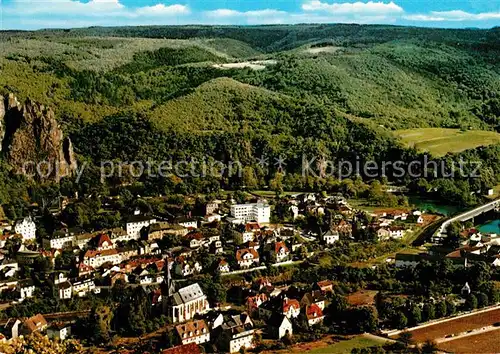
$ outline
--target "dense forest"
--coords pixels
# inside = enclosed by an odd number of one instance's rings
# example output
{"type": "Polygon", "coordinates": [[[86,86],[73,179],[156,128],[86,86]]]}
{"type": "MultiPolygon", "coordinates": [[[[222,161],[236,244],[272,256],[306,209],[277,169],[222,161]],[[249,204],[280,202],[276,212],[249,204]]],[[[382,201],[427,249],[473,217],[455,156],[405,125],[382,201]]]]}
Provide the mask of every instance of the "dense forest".
{"type": "MultiPolygon", "coordinates": [[[[343,161],[355,162],[424,161],[425,153],[403,145],[393,133],[395,129],[432,127],[500,131],[499,28],[488,30],[456,30],[387,26],[349,25],[297,25],[290,26],[223,27],[211,26],[93,28],[28,32],[0,32],[0,94],[15,93],[21,100],[28,97],[53,107],[64,131],[72,140],[81,164],[89,163],[86,180],[66,189],[89,193],[96,189],[106,193],[123,184],[138,183],[140,194],[209,193],[222,188],[237,189],[272,188],[278,190],[341,190],[340,168],[332,174],[320,173],[314,176],[303,176],[303,156],[314,160],[314,167],[321,171],[321,161],[329,161],[337,167],[343,161]],[[234,177],[226,173],[202,179],[197,177],[178,178],[113,176],[98,184],[100,162],[106,160],[135,161],[148,159],[158,163],[167,160],[216,161],[225,166],[237,160],[243,167],[243,174],[234,177]],[[258,161],[264,155],[270,160],[266,169],[258,161]],[[287,163],[276,167],[275,159],[281,159],[287,163]]],[[[378,178],[409,187],[411,191],[466,205],[480,202],[480,191],[498,184],[500,146],[490,145],[434,159],[450,167],[462,160],[483,162],[479,178],[459,176],[449,179],[443,171],[434,169],[421,179],[395,175],[391,168],[378,178]]],[[[1,166],[0,181],[4,186],[0,201],[11,214],[22,214],[21,207],[9,205],[15,200],[31,200],[30,182],[18,176],[13,180],[8,166],[1,166]]],[[[356,170],[349,177],[350,181],[361,177],[368,184],[374,178],[356,170]]]]}

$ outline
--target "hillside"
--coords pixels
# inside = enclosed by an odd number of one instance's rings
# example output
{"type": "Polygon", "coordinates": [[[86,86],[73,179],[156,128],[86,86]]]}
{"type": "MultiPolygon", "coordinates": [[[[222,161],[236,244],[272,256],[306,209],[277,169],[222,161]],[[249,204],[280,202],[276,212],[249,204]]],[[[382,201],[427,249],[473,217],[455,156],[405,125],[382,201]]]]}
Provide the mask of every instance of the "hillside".
{"type": "MultiPolygon", "coordinates": [[[[56,31],[1,33],[0,38],[2,76],[0,93],[16,92],[21,99],[28,97],[56,106],[60,115],[94,121],[119,112],[125,107],[133,112],[144,112],[167,127],[175,126],[177,117],[160,108],[179,97],[184,97],[201,85],[219,77],[228,77],[243,83],[302,99],[318,102],[343,115],[367,120],[390,129],[429,127],[493,130],[500,128],[499,114],[500,70],[496,57],[500,54],[499,43],[494,39],[499,30],[445,30],[382,26],[333,25],[305,26],[216,27],[198,26],[183,27],[99,28],[56,31]],[[245,62],[253,59],[276,61],[277,65],[268,65],[265,70],[238,69],[238,65],[229,65],[230,69],[218,70],[212,64],[245,62]]],[[[200,112],[190,112],[183,107],[185,118],[196,122],[203,130],[220,129],[220,125],[211,127],[205,122],[200,122],[200,112]]],[[[180,109],[176,100],[172,105],[180,109]]],[[[204,94],[210,95],[204,87],[204,94]]]]}

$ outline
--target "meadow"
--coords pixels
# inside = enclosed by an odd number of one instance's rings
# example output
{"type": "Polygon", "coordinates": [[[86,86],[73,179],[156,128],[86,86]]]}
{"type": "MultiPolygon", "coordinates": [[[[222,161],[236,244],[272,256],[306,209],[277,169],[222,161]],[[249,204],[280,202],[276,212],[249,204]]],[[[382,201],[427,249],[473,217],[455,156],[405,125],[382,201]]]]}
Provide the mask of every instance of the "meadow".
{"type": "Polygon", "coordinates": [[[408,147],[414,147],[419,150],[428,152],[437,157],[443,156],[449,153],[455,153],[474,148],[495,144],[500,142],[500,134],[490,131],[470,130],[466,130],[439,128],[420,128],[416,129],[396,130],[395,135],[400,138],[408,147]]]}

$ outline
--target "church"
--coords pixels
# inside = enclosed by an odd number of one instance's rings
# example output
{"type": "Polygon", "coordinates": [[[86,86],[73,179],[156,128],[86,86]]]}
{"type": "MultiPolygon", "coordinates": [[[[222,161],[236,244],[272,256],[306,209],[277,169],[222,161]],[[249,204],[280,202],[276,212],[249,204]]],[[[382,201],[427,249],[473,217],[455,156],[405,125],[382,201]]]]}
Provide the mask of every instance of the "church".
{"type": "Polygon", "coordinates": [[[190,320],[197,314],[202,314],[206,313],[211,309],[207,299],[200,286],[196,283],[176,290],[175,284],[171,277],[170,270],[170,265],[167,265],[167,276],[165,280],[162,299],[163,303],[163,310],[172,321],[172,323],[178,323],[190,320]]]}

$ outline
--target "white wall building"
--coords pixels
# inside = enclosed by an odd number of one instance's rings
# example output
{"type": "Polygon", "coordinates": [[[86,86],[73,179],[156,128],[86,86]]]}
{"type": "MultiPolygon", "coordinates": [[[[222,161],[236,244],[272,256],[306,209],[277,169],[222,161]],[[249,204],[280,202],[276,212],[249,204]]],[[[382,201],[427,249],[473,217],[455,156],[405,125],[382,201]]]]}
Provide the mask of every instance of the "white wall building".
{"type": "Polygon", "coordinates": [[[193,343],[195,343],[199,345],[210,341],[210,334],[208,326],[204,320],[198,320],[196,321],[192,321],[176,326],[176,330],[179,337],[183,345],[193,343]]]}
{"type": "Polygon", "coordinates": [[[180,289],[170,297],[169,301],[171,302],[169,308],[170,313],[169,314],[173,323],[183,322],[192,319],[197,314],[203,314],[209,311],[210,307],[206,296],[199,285],[196,283],[180,289]]]}
{"type": "Polygon", "coordinates": [[[36,236],[36,225],[32,219],[31,216],[29,216],[17,221],[14,228],[15,232],[22,235],[24,240],[35,240],[36,236]]]}
{"type": "Polygon", "coordinates": [[[256,221],[258,223],[269,223],[271,214],[269,205],[265,203],[254,203],[252,204],[235,204],[231,206],[231,215],[235,218],[244,222],[252,221],[256,221]]]}
{"type": "Polygon", "coordinates": [[[136,239],[136,240],[140,238],[140,233],[143,228],[148,226],[157,222],[155,218],[141,215],[135,215],[130,218],[126,224],[126,231],[129,239],[136,239]]]}

